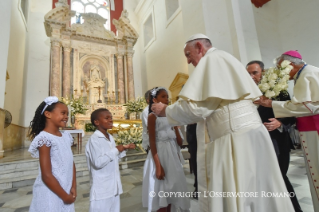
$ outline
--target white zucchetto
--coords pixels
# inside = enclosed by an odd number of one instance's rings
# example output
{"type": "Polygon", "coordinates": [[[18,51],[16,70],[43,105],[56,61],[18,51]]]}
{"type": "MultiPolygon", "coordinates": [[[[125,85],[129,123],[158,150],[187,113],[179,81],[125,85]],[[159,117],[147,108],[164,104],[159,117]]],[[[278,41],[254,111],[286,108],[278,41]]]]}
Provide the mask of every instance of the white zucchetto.
{"type": "Polygon", "coordinates": [[[210,40],[206,35],[199,33],[197,34],[195,34],[190,37],[189,38],[186,42],[187,43],[194,40],[199,39],[206,39],[210,40]]]}

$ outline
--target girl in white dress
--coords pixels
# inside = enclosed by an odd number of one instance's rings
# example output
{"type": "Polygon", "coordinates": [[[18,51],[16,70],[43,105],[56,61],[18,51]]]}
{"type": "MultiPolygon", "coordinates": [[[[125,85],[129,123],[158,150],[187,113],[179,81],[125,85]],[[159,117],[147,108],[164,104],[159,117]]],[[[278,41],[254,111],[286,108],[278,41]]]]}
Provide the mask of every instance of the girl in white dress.
{"type": "MultiPolygon", "coordinates": [[[[150,150],[144,165],[142,199],[143,207],[148,207],[148,211],[155,211],[162,212],[179,210],[180,211],[189,211],[190,205],[189,195],[188,195],[186,180],[176,146],[182,146],[182,140],[177,127],[173,129],[169,124],[166,117],[158,117],[150,111],[148,119],[148,127],[150,150]],[[169,192],[175,192],[175,195],[169,194],[169,192]]],[[[156,87],[151,92],[149,109],[154,102],[161,102],[168,105],[168,93],[166,89],[162,87],[156,87]]]]}
{"type": "Polygon", "coordinates": [[[71,147],[73,140],[70,134],[65,132],[61,133],[59,130],[60,127],[65,127],[68,119],[68,107],[63,103],[58,101],[58,97],[47,97],[39,106],[36,111],[33,119],[30,124],[30,130],[28,134],[29,138],[33,140],[29,148],[29,151],[33,157],[38,158],[40,163],[39,174],[35,181],[33,188],[33,199],[29,211],[36,212],[74,212],[74,202],[76,198],[76,172],[71,147]]]}

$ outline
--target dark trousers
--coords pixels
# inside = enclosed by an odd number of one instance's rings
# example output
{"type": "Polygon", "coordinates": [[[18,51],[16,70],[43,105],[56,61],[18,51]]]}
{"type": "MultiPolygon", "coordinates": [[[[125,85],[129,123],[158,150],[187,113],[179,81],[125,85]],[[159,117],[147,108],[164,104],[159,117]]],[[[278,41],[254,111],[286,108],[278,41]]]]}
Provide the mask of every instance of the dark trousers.
{"type": "Polygon", "coordinates": [[[195,177],[194,186],[197,193],[198,190],[197,173],[197,142],[189,142],[188,145],[188,150],[191,156],[190,160],[191,166],[195,177]]]}
{"type": "MultiPolygon", "coordinates": [[[[302,210],[300,206],[294,190],[292,185],[291,184],[287,175],[288,170],[290,161],[290,151],[288,151],[285,149],[283,149],[279,148],[279,154],[277,154],[278,161],[281,172],[287,189],[290,194],[294,193],[293,194],[295,195],[290,195],[290,198],[292,202],[295,212],[302,212],[302,210]]],[[[273,142],[275,146],[275,142],[276,143],[278,147],[277,141],[273,142]]]]}

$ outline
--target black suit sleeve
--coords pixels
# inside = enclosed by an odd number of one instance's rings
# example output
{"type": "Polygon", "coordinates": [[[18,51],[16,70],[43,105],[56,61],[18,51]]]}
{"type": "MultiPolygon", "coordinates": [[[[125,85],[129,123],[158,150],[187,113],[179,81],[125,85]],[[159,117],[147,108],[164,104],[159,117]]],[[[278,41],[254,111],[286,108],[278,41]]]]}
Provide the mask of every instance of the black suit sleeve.
{"type": "MultiPolygon", "coordinates": [[[[284,133],[285,132],[287,132],[290,127],[294,124],[296,123],[296,118],[294,117],[289,117],[285,118],[278,118],[278,119],[282,124],[284,133]]],[[[286,101],[291,100],[291,99],[288,93],[287,95],[286,95],[282,93],[280,93],[279,97],[281,102],[282,101],[286,101]]]]}

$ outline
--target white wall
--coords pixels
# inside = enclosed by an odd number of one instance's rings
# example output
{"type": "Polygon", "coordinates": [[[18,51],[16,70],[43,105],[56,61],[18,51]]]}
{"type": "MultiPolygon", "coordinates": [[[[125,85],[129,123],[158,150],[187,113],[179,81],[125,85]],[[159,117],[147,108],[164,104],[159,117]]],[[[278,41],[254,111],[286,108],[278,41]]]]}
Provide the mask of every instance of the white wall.
{"type": "Polygon", "coordinates": [[[24,91],[23,87],[24,79],[24,68],[25,50],[26,28],[23,15],[19,7],[19,0],[12,0],[11,14],[10,35],[9,47],[7,63],[7,70],[9,74],[10,78],[6,83],[6,92],[4,108],[9,111],[12,115],[12,123],[21,126],[23,125],[23,121],[24,111],[22,107],[23,105],[23,99],[24,91]]]}
{"type": "Polygon", "coordinates": [[[143,93],[148,89],[157,86],[163,86],[168,88],[178,72],[188,73],[188,66],[183,51],[185,39],[184,37],[183,18],[181,11],[178,13],[172,21],[168,23],[166,15],[165,1],[145,1],[141,0],[143,4],[135,9],[135,11],[137,18],[139,33],[140,37],[136,45],[140,52],[141,69],[142,83],[148,82],[143,87],[143,93]],[[153,15],[155,30],[155,40],[146,50],[145,48],[143,36],[143,24],[145,20],[152,11],[154,11],[153,15]]]}
{"type": "Polygon", "coordinates": [[[279,30],[282,46],[282,51],[284,52],[290,50],[298,50],[301,54],[306,62],[319,68],[319,12],[319,0],[282,0],[278,1],[278,5],[277,9],[278,15],[278,32],[279,30]]]}
{"type": "Polygon", "coordinates": [[[4,107],[5,94],[6,78],[7,63],[8,55],[9,42],[10,34],[11,14],[12,1],[0,1],[0,17],[1,23],[0,44],[0,108],[4,107]]]}
{"type": "Polygon", "coordinates": [[[49,93],[49,81],[50,59],[50,42],[49,38],[45,35],[45,29],[43,24],[44,20],[44,15],[52,9],[52,0],[31,0],[29,5],[28,28],[28,32],[26,44],[26,60],[25,71],[26,69],[25,84],[24,107],[25,113],[24,122],[24,126],[28,126],[34,115],[35,110],[44,99],[49,93]]]}
{"type": "Polygon", "coordinates": [[[271,1],[266,4],[260,8],[253,7],[255,21],[258,37],[262,59],[264,63],[266,68],[274,66],[273,61],[274,59],[284,52],[282,52],[282,45],[280,41],[280,36],[278,22],[278,1],[271,1]]]}

